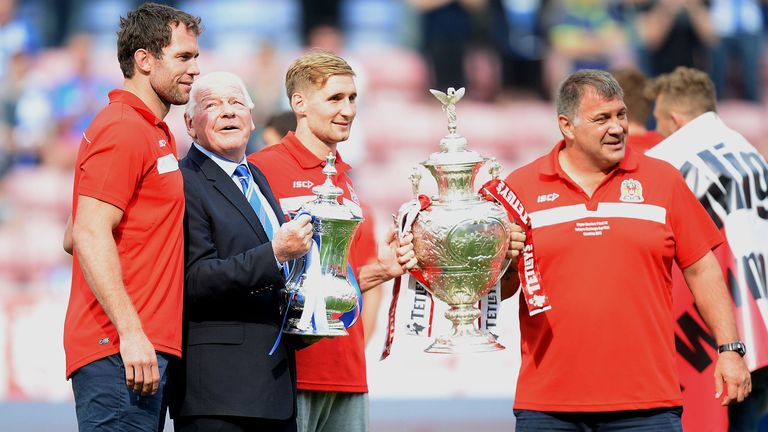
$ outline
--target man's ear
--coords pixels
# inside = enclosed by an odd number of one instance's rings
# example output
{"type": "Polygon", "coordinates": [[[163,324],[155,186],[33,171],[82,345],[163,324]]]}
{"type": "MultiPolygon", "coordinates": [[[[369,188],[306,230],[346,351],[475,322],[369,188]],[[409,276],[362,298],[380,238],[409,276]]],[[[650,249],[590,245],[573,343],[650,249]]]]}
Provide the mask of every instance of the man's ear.
{"type": "Polygon", "coordinates": [[[144,74],[149,74],[152,65],[151,62],[152,58],[149,52],[144,49],[139,49],[134,52],[134,60],[135,68],[140,72],[144,74]]]}
{"type": "Polygon", "coordinates": [[[676,130],[678,130],[688,123],[689,120],[687,116],[675,110],[670,109],[669,114],[675,126],[676,130]]]}
{"type": "Polygon", "coordinates": [[[194,140],[196,141],[197,140],[196,136],[196,132],[193,127],[192,124],[192,118],[185,111],[184,116],[184,121],[188,135],[194,140]]]}
{"type": "Polygon", "coordinates": [[[574,134],[574,125],[572,120],[563,114],[558,114],[558,124],[561,132],[564,137],[568,139],[574,139],[575,135],[574,134]]]}
{"type": "Polygon", "coordinates": [[[306,100],[301,92],[296,92],[291,95],[291,107],[294,112],[298,114],[305,114],[306,110],[306,100]]]}

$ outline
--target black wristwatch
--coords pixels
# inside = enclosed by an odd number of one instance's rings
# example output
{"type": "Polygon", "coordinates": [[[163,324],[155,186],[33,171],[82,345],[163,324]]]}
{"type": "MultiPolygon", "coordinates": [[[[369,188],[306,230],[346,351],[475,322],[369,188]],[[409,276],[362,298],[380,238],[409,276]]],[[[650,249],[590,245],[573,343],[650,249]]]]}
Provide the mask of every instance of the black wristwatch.
{"type": "Polygon", "coordinates": [[[736,341],[736,342],[724,344],[717,347],[718,353],[722,353],[726,351],[733,351],[737,352],[740,356],[744,356],[746,352],[745,344],[741,341],[736,341]]]}

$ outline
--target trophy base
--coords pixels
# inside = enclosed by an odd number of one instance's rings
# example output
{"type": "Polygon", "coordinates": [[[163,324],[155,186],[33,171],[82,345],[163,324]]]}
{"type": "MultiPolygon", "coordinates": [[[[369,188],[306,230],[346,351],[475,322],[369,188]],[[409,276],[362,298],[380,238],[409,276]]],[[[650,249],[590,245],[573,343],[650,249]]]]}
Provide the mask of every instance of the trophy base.
{"type": "Polygon", "coordinates": [[[295,318],[289,318],[283,333],[287,334],[311,336],[325,337],[348,336],[348,333],[345,328],[343,323],[337,319],[328,321],[328,328],[323,331],[313,329],[311,326],[307,329],[302,329],[298,327],[299,319],[295,318]]]}
{"type": "Polygon", "coordinates": [[[472,334],[452,335],[448,335],[437,337],[434,342],[424,351],[428,353],[447,354],[461,354],[491,352],[505,349],[505,347],[499,343],[494,335],[488,332],[483,332],[479,330],[475,330],[472,334]]]}

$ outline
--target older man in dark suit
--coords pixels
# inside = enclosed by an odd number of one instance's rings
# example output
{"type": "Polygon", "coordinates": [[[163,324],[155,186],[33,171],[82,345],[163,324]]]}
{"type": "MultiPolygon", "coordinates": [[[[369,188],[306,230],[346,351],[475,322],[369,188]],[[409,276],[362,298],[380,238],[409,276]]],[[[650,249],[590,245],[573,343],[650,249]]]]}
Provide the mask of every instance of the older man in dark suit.
{"type": "Polygon", "coordinates": [[[181,163],[186,201],[184,224],[185,246],[185,287],[183,357],[179,373],[182,379],[172,404],[176,431],[249,431],[253,430],[296,431],[296,380],[294,350],[303,345],[291,336],[285,336],[271,356],[269,352],[280,331],[279,290],[284,284],[283,267],[287,261],[302,256],[310,248],[312,227],[306,215],[284,224],[281,211],[262,173],[245,159],[246,144],[254,127],[251,117],[252,102],[240,78],[230,73],[214,72],[195,80],[186,110],[185,121],[188,132],[195,142],[181,163]]]}

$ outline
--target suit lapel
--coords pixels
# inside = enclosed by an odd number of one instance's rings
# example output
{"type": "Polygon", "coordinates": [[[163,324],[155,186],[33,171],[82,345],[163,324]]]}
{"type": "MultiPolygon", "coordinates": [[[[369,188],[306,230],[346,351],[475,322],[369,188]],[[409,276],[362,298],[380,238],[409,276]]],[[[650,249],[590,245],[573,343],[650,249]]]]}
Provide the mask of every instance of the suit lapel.
{"type": "Polygon", "coordinates": [[[214,162],[207,156],[201,152],[193,145],[190,149],[188,154],[191,159],[200,167],[201,171],[212,184],[215,189],[223,196],[239,211],[259,237],[261,241],[265,243],[269,241],[268,237],[255,212],[241,191],[237,187],[230,177],[214,162]]]}

